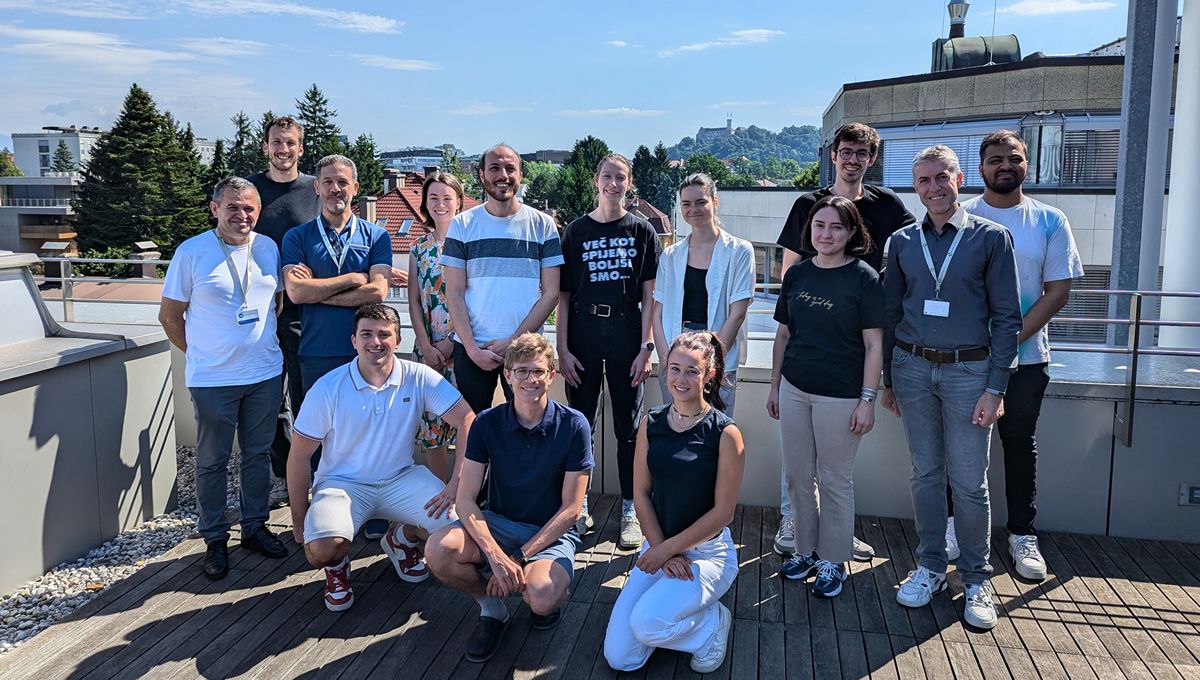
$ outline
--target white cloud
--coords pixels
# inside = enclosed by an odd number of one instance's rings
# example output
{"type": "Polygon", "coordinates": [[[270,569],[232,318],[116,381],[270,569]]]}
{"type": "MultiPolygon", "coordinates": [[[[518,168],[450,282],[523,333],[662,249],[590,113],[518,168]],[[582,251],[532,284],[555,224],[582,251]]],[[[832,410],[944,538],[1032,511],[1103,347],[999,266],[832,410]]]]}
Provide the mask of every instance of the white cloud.
{"type": "Polygon", "coordinates": [[[621,40],[611,40],[604,43],[613,47],[622,48],[626,47],[630,44],[625,41],[621,40]]]}
{"type": "Polygon", "coordinates": [[[361,64],[390,70],[405,71],[419,71],[440,70],[441,68],[438,64],[424,60],[395,58],[386,56],[363,54],[354,54],[353,57],[361,64]]]}
{"type": "Polygon", "coordinates": [[[188,50],[215,57],[230,57],[247,56],[257,54],[269,47],[266,43],[250,40],[235,39],[220,37],[185,39],[180,41],[180,45],[188,50]]]}
{"type": "Polygon", "coordinates": [[[653,117],[663,115],[666,111],[658,110],[647,110],[628,107],[616,107],[584,110],[568,109],[559,111],[558,115],[570,117],[589,118],[608,118],[623,119],[653,117]]]}
{"type": "Polygon", "coordinates": [[[145,17],[129,7],[130,3],[114,0],[40,0],[36,2],[29,0],[0,0],[0,9],[18,9],[70,16],[89,18],[131,20],[145,17]]]}
{"type": "Polygon", "coordinates": [[[707,109],[714,109],[719,110],[737,108],[755,108],[769,105],[773,102],[767,101],[728,101],[711,104],[706,106],[707,109]]]}
{"type": "Polygon", "coordinates": [[[198,56],[185,52],[175,52],[137,47],[115,34],[61,29],[28,29],[9,24],[0,24],[0,36],[11,38],[5,47],[0,47],[0,52],[8,52],[30,56],[43,60],[71,63],[79,67],[126,76],[138,75],[166,63],[194,61],[198,56]]]}
{"type": "Polygon", "coordinates": [[[727,47],[764,43],[784,35],[783,30],[761,29],[746,29],[735,31],[724,37],[704,42],[685,44],[673,49],[659,51],[659,56],[669,56],[684,52],[697,52],[714,48],[727,47]]]}
{"type": "Polygon", "coordinates": [[[511,107],[499,106],[489,102],[482,103],[478,102],[472,102],[468,104],[445,111],[453,115],[470,116],[475,116],[490,115],[508,112],[520,112],[531,111],[531,109],[526,107],[511,107]]]}
{"type": "Polygon", "coordinates": [[[290,2],[277,3],[264,0],[182,0],[182,4],[201,14],[242,16],[261,15],[289,15],[311,19],[320,25],[325,27],[363,33],[397,33],[403,22],[387,17],[350,11],[319,8],[290,2]]]}
{"type": "Polygon", "coordinates": [[[1111,9],[1116,6],[1116,2],[1102,1],[1068,0],[1021,0],[998,11],[1023,16],[1043,16],[1068,13],[1073,13],[1111,9]]]}

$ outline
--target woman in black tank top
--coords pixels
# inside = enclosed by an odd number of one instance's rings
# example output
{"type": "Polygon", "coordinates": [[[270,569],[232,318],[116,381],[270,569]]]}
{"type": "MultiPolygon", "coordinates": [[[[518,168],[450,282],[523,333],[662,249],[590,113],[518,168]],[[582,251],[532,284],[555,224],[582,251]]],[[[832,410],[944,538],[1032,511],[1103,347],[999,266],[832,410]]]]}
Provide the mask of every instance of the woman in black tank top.
{"type": "Polygon", "coordinates": [[[650,411],[639,430],[634,463],[634,503],[646,541],[613,610],[605,642],[605,657],[614,669],[628,671],[643,666],[656,646],[692,654],[691,669],[704,674],[720,667],[725,655],[731,616],[719,599],[733,583],[737,573],[737,554],[727,527],[732,518],[744,471],[744,450],[740,430],[722,411],[721,382],[724,375],[725,347],[715,332],[683,333],[674,340],[667,356],[667,384],[673,402],[650,411]]]}

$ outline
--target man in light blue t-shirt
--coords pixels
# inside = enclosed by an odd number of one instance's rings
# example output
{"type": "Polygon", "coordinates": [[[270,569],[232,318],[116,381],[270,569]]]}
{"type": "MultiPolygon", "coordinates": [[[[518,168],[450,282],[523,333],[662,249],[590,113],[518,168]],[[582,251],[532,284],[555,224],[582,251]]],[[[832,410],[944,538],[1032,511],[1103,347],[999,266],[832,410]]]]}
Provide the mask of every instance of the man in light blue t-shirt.
{"type": "MultiPolygon", "coordinates": [[[[520,156],[511,147],[501,144],[488,149],[481,158],[479,173],[487,198],[484,204],[454,216],[441,258],[445,280],[449,311],[454,332],[454,369],[456,385],[476,414],[490,407],[507,348],[515,338],[526,332],[538,332],[557,302],[563,257],[557,227],[551,217],[522,203],[515,194],[522,178],[520,156]]],[[[507,400],[513,398],[508,384],[501,383],[507,400]]]]}
{"type": "MultiPolygon", "coordinates": [[[[986,136],[981,145],[979,171],[985,183],[985,194],[963,203],[967,212],[1001,224],[1011,232],[1015,250],[1023,326],[1019,335],[1018,368],[1009,380],[1005,401],[1006,413],[996,424],[1004,450],[1009,546],[1018,574],[1032,580],[1044,580],[1047,572],[1034,529],[1037,455],[1035,429],[1049,378],[1048,364],[1050,359],[1047,323],[1067,303],[1072,281],[1084,273],[1066,216],[1060,210],[1023,195],[1022,184],[1028,172],[1027,149],[1018,132],[999,130],[986,136]]],[[[953,528],[951,523],[947,529],[948,549],[953,528]]]]}

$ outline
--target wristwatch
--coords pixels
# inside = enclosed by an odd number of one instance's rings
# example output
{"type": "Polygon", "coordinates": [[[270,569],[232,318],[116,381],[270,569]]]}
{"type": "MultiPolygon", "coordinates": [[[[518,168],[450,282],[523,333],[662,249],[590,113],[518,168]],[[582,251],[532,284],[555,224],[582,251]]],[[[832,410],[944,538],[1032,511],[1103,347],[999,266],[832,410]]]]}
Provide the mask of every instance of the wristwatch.
{"type": "Polygon", "coordinates": [[[653,352],[655,348],[655,344],[652,342],[647,342],[642,345],[642,349],[648,351],[653,352]]]}
{"type": "Polygon", "coordinates": [[[521,566],[525,566],[528,562],[527,557],[524,553],[522,548],[517,548],[510,554],[510,558],[514,560],[517,564],[521,566]]]}

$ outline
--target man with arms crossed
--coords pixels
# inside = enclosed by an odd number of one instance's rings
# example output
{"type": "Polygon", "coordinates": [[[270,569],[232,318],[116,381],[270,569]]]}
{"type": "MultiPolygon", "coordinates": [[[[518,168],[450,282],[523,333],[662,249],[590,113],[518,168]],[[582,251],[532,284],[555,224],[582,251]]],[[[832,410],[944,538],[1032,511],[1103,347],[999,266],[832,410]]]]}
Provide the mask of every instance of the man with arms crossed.
{"type": "Polygon", "coordinates": [[[397,312],[382,303],[360,307],[354,314],[352,342],[358,357],[321,377],[312,387],[296,420],[288,466],[288,483],[295,541],[303,545],[309,564],[326,569],[325,604],[332,611],[343,611],[353,604],[348,551],[357,530],[368,518],[377,517],[401,523],[381,539],[381,545],[402,580],[419,583],[428,577],[419,543],[431,531],[450,525],[454,518],[452,507],[462,463],[461,451],[456,457],[454,478],[445,486],[424,466],[413,464],[412,445],[424,412],[443,418],[466,437],[475,418],[457,390],[437,372],[424,365],[394,357],[401,331],[397,312]],[[320,444],[323,448],[309,502],[310,459],[320,444]]]}
{"type": "MultiPolygon", "coordinates": [[[[551,217],[520,202],[515,195],[521,179],[521,158],[510,146],[499,144],[483,153],[478,171],[487,197],[484,204],[456,215],[449,228],[441,261],[445,278],[449,311],[455,333],[454,366],[456,384],[476,414],[491,406],[507,347],[522,333],[539,331],[558,300],[563,258],[557,228],[551,217]]],[[[507,400],[513,397],[507,381],[501,385],[507,400]]]]}
{"type": "Polygon", "coordinates": [[[279,253],[270,239],[256,238],[253,229],[261,203],[252,183],[233,177],[222,180],[214,188],[210,210],[217,219],[217,228],[192,237],[179,245],[165,277],[159,319],[170,341],[186,355],[185,382],[192,396],[197,424],[196,471],[196,495],[199,512],[198,530],[208,546],[202,563],[205,575],[214,580],[225,577],[229,567],[227,545],[230,523],[226,516],[227,468],[236,429],[240,447],[240,498],[242,546],[275,559],[287,556],[287,549],[266,526],[270,483],[270,448],[281,397],[282,362],[275,331],[279,287],[279,253]]]}
{"type": "MultiPolygon", "coordinates": [[[[835,195],[850,199],[858,210],[876,248],[862,259],[877,272],[882,273],[884,248],[888,238],[898,229],[916,222],[899,197],[888,188],[863,183],[865,174],[878,158],[880,139],[875,129],[860,123],[847,123],[835,132],[829,155],[835,169],[835,183],[798,197],[776,242],[784,248],[782,272],[805,257],[804,253],[811,251],[811,245],[801,244],[803,228],[814,205],[825,196],[835,195]]],[[[781,554],[793,552],[794,547],[794,526],[789,496],[786,490],[786,479],[781,479],[781,523],[774,542],[775,551],[781,554]]],[[[868,561],[874,556],[874,547],[854,537],[852,557],[857,560],[868,561]]]]}
{"type": "MultiPolygon", "coordinates": [[[[257,188],[263,206],[254,231],[270,238],[282,253],[284,236],[291,228],[314,219],[319,213],[320,204],[312,188],[316,178],[299,172],[298,162],[303,153],[303,128],[297,121],[287,116],[276,118],[268,126],[261,148],[270,163],[266,170],[245,178],[257,188]]],[[[301,405],[303,393],[298,354],[301,330],[299,309],[285,293],[277,324],[277,334],[283,357],[285,398],[282,402],[271,452],[272,473],[275,478],[271,493],[272,506],[287,502],[286,463],[290,442],[291,424],[301,405]]]]}
{"type": "MultiPolygon", "coordinates": [[[[1023,195],[1022,184],[1028,172],[1027,149],[1018,133],[1000,129],[984,138],[980,148],[980,173],[985,183],[985,193],[962,204],[966,211],[1005,226],[1012,235],[1016,255],[1022,325],[1019,336],[1018,367],[1009,380],[1004,415],[996,424],[1004,450],[1005,489],[1008,511],[1009,549],[1019,576],[1040,581],[1047,576],[1045,560],[1040,552],[1034,524],[1036,512],[1036,426],[1049,377],[1048,363],[1050,359],[1047,323],[1068,301],[1072,280],[1084,274],[1067,218],[1060,210],[1023,195]]],[[[947,526],[947,545],[951,545],[953,518],[947,526]]]]}
{"type": "Polygon", "coordinates": [[[912,460],[911,490],[918,538],[917,567],[897,591],[898,603],[914,608],[928,604],[933,595],[946,588],[946,485],[948,477],[957,507],[956,529],[962,553],[957,566],[965,588],[964,619],[972,626],[989,630],[997,621],[990,583],[990,510],[987,476],[991,427],[1002,413],[1005,392],[1016,358],[1021,321],[1012,237],[1004,227],[967,213],[957,201],[963,177],[956,154],[942,144],[923,150],[913,161],[913,186],[927,211],[925,220],[893,234],[885,279],[884,384],[879,403],[903,420],[912,460]]]}
{"type": "Polygon", "coordinates": [[[553,348],[543,336],[528,332],[514,340],[506,350],[503,375],[514,393],[513,400],[480,413],[467,443],[457,500],[460,522],[431,536],[427,551],[430,568],[442,582],[474,597],[481,607],[481,617],[467,644],[466,659],[475,662],[487,661],[498,648],[509,614],[502,598],[520,592],[532,611],[531,626],[542,631],[558,624],[561,605],[570,591],[575,554],[582,543],[575,528],[593,465],[590,429],[583,414],[548,399],[548,389],[555,376],[553,348]],[[481,511],[475,501],[487,471],[489,508],[481,511]]]}

